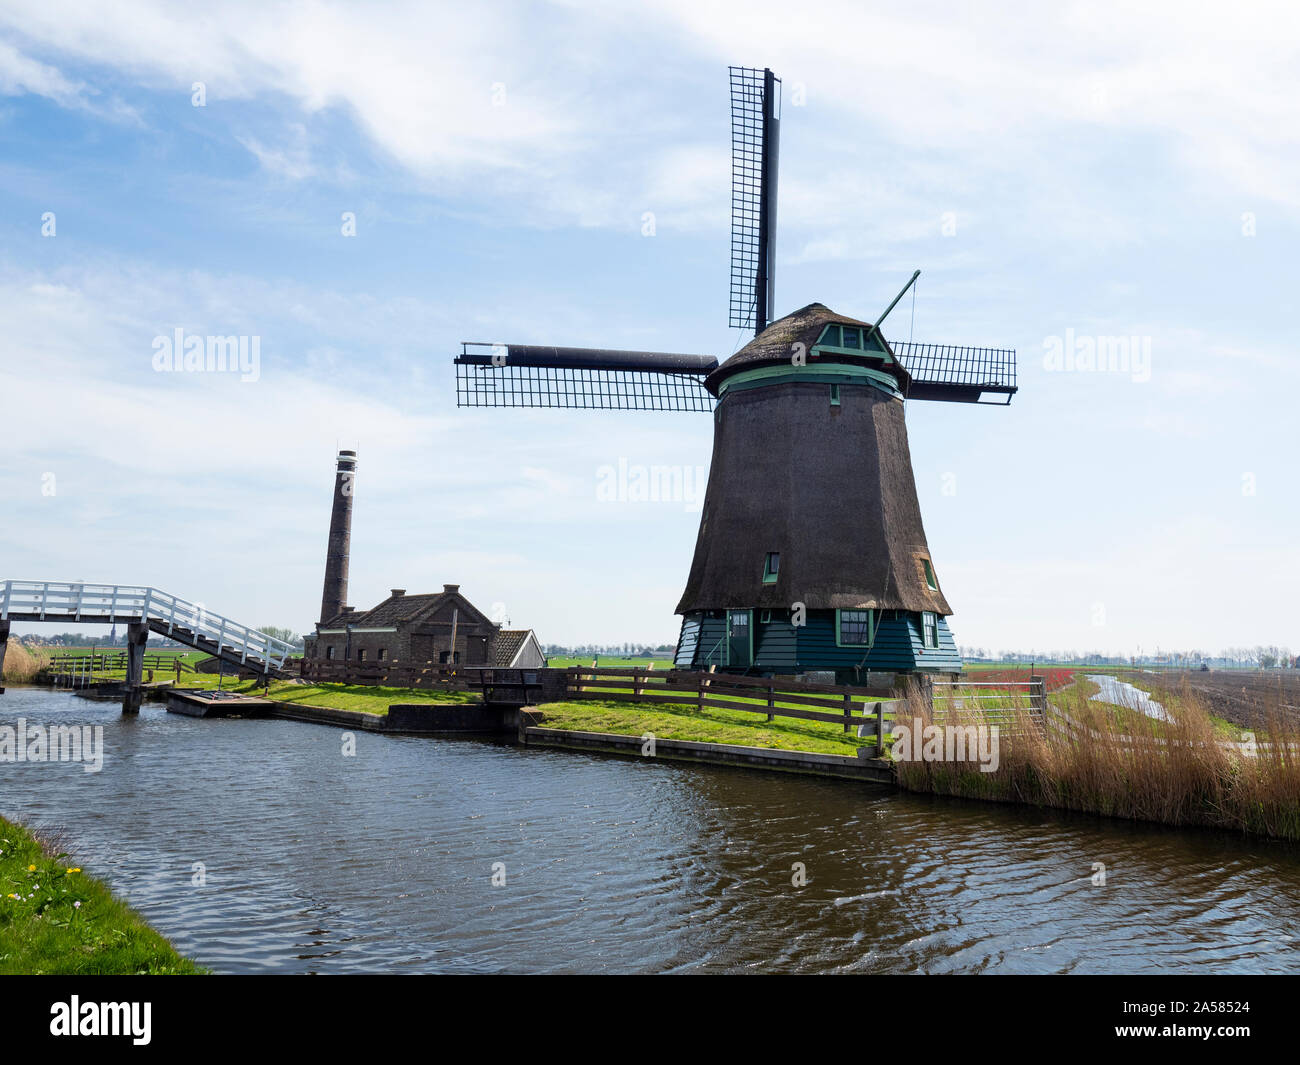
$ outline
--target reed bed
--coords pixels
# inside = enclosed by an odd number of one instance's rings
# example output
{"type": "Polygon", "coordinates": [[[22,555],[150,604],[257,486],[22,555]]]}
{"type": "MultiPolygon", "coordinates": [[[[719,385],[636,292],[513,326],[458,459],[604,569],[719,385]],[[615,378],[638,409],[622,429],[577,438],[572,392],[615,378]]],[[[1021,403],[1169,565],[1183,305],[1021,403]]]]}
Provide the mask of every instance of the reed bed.
{"type": "Polygon", "coordinates": [[[898,782],[908,790],[1083,811],[1116,818],[1229,829],[1262,836],[1300,840],[1300,731],[1279,705],[1267,714],[1267,726],[1255,735],[1226,736],[1194,691],[1161,692],[1169,720],[1149,718],[1133,707],[1096,702],[1089,698],[1096,686],[1077,686],[1052,696],[1048,713],[1039,716],[1026,706],[957,712],[940,707],[938,715],[920,698],[909,702],[909,715],[927,725],[950,727],[954,724],[999,725],[997,770],[984,773],[976,761],[915,760],[898,762],[898,782]]]}
{"type": "Polygon", "coordinates": [[[42,648],[29,648],[20,641],[10,638],[6,645],[2,678],[5,683],[23,684],[33,682],[38,672],[49,664],[49,654],[42,648]]]}

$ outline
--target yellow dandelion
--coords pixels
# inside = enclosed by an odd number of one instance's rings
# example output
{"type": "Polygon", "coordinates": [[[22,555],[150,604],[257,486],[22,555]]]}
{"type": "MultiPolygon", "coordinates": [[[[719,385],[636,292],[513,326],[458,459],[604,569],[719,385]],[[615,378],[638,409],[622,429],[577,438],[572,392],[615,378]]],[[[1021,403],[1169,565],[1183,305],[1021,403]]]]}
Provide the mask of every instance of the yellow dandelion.
{"type": "Polygon", "coordinates": [[[36,866],[34,864],[30,864],[28,868],[28,871],[34,871],[36,870],[36,866]]]}
{"type": "Polygon", "coordinates": [[[67,873],[78,873],[81,871],[80,867],[71,867],[66,870],[67,873]]]}

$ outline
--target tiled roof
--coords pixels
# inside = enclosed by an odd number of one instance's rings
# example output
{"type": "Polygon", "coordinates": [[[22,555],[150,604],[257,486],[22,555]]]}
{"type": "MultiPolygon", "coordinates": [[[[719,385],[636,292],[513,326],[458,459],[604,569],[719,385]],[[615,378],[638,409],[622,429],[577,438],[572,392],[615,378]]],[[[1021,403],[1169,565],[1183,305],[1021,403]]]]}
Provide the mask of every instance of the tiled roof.
{"type": "Polygon", "coordinates": [[[511,664],[531,633],[531,630],[503,630],[499,631],[493,645],[492,665],[496,667],[507,667],[511,664]]]}
{"type": "Polygon", "coordinates": [[[370,610],[361,612],[356,611],[342,613],[322,624],[322,628],[338,628],[348,624],[361,628],[393,627],[398,623],[420,620],[438,612],[447,602],[458,601],[475,610],[459,592],[445,592],[407,595],[391,596],[370,610]]]}

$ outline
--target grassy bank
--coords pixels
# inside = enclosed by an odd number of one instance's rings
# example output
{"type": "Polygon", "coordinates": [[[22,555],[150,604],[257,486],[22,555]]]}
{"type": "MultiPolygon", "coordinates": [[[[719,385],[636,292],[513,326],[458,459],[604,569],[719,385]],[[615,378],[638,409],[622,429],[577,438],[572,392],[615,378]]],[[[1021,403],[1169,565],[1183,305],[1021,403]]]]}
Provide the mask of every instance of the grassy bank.
{"type": "MultiPolygon", "coordinates": [[[[421,689],[328,683],[296,683],[279,680],[273,681],[265,691],[261,682],[256,680],[240,680],[227,676],[222,678],[215,674],[183,674],[178,685],[170,673],[160,677],[155,673],[154,687],[176,687],[182,689],[220,690],[279,701],[384,715],[392,703],[417,704],[460,704],[480,701],[477,693],[436,689],[421,689]]],[[[123,671],[112,673],[95,673],[95,680],[124,681],[123,671]]]]}
{"type": "MultiPolygon", "coordinates": [[[[1272,744],[1259,744],[1253,755],[1227,744],[1218,722],[1193,694],[1162,693],[1162,704],[1174,720],[1157,721],[1130,709],[1090,701],[1088,686],[1079,685],[1053,696],[1051,702],[1075,722],[1075,731],[1037,729],[1024,715],[1010,724],[1015,734],[1001,736],[997,771],[984,774],[973,761],[898,762],[898,783],[910,790],[1068,809],[1172,825],[1199,825],[1293,840],[1300,840],[1300,732],[1284,723],[1279,709],[1268,730],[1272,744]]],[[[917,703],[911,712],[929,723],[929,709],[917,703]]],[[[963,722],[978,723],[972,714],[963,722]]]]}
{"type": "MultiPolygon", "coordinates": [[[[477,693],[447,690],[431,690],[327,683],[301,684],[274,680],[264,693],[260,681],[235,681],[225,678],[220,690],[239,692],[278,701],[382,715],[387,714],[390,704],[460,704],[480,701],[477,693]]],[[[216,690],[218,677],[185,675],[178,687],[216,690]]]]}
{"type": "Polygon", "coordinates": [[[115,899],[104,884],[80,871],[54,841],[47,841],[0,817],[0,957],[0,974],[58,974],[81,975],[128,974],[190,974],[204,971],[184,957],[126,905],[115,899]]]}
{"type": "Polygon", "coordinates": [[[574,702],[546,703],[540,709],[539,726],[547,728],[640,736],[649,731],[659,738],[718,743],[829,754],[855,756],[858,747],[875,741],[857,737],[855,729],[845,734],[842,725],[780,717],[769,723],[765,715],[720,708],[699,709],[692,705],[583,700],[574,702]]]}

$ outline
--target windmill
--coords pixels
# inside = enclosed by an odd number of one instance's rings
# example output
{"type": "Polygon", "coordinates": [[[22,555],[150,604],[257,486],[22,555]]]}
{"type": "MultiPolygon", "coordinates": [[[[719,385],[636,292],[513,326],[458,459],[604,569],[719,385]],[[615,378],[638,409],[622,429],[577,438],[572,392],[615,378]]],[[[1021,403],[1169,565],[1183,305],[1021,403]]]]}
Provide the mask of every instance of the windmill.
{"type": "Polygon", "coordinates": [[[466,342],[455,361],[458,407],[546,407],[708,412],[715,418],[712,461],[691,569],[677,611],[683,618],[675,658],[677,667],[775,674],[833,671],[840,682],[858,682],[865,672],[957,672],[962,663],[946,619],[951,615],[924,534],[904,419],[905,400],[1008,404],[1017,389],[1015,351],[887,341],[880,325],[919,276],[918,270],[874,323],[841,315],[816,302],[772,321],[780,83],[770,70],[731,67],[732,209],[730,324],[756,333],[751,341],[725,361],[702,355],[466,342]]]}

